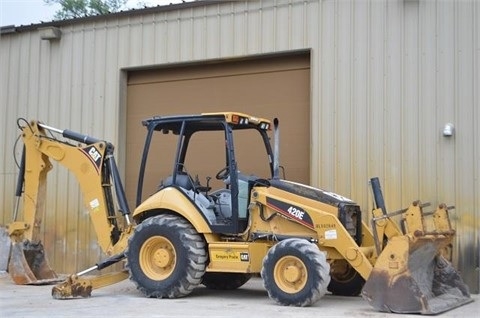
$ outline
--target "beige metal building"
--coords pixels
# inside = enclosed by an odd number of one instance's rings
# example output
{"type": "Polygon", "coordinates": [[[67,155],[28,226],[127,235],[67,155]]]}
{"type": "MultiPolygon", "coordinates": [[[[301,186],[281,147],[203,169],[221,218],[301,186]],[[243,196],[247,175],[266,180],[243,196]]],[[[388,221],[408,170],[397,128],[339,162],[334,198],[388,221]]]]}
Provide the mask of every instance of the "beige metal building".
{"type": "MultiPolygon", "coordinates": [[[[391,211],[406,207],[416,198],[434,205],[444,202],[455,207],[453,222],[457,232],[453,258],[473,292],[479,292],[480,159],[480,107],[479,103],[480,63],[480,3],[474,0],[338,0],[254,0],[248,1],[198,1],[123,12],[108,15],[21,26],[2,26],[0,36],[0,139],[3,146],[0,163],[0,225],[11,222],[15,201],[14,194],[17,171],[13,153],[19,158],[20,148],[14,148],[18,132],[16,118],[39,119],[51,126],[70,129],[112,141],[116,146],[130,204],[133,206],[139,157],[144,135],[141,119],[154,115],[230,110],[249,112],[259,116],[280,119],[282,139],[281,159],[289,178],[331,190],[353,199],[361,205],[366,220],[373,206],[368,182],[371,177],[380,177],[387,206],[391,211]]],[[[47,211],[44,217],[44,242],[53,268],[62,273],[74,272],[90,266],[102,257],[73,176],[59,167],[49,177],[47,211]]]]}

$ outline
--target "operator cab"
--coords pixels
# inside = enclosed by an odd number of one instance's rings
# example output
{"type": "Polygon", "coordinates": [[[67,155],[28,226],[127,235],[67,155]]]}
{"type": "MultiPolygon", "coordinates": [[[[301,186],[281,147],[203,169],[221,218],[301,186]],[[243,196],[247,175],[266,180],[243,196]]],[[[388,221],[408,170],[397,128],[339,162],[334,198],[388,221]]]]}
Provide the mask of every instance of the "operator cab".
{"type": "Polygon", "coordinates": [[[142,122],[148,131],[141,166],[139,183],[137,193],[137,206],[142,200],[143,189],[148,188],[149,178],[154,178],[149,172],[157,170],[161,180],[159,189],[174,187],[181,191],[200,211],[214,233],[237,234],[245,230],[248,222],[248,207],[251,188],[257,179],[270,178],[273,174],[273,156],[267,132],[270,128],[270,121],[241,113],[210,113],[197,115],[153,117],[142,122]],[[148,160],[149,168],[145,168],[148,160]]]}

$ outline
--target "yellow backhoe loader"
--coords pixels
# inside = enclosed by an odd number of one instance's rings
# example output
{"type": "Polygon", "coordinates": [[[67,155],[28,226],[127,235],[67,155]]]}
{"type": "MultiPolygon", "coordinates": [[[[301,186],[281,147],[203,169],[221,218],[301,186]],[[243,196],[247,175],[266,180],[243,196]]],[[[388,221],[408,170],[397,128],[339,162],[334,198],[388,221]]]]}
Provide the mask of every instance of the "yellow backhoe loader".
{"type": "Polygon", "coordinates": [[[433,213],[435,229],[427,230],[423,203],[416,201],[406,210],[390,213],[386,211],[378,179],[371,180],[376,206],[370,226],[363,221],[360,207],[351,200],[337,194],[280,178],[278,122],[234,112],[154,117],[142,121],[147,131],[140,167],[135,210],[130,213],[114,158],[112,144],[83,134],[51,127],[37,121],[18,121],[25,147],[18,187],[24,198],[23,220],[9,224],[8,230],[13,243],[9,271],[14,281],[19,284],[40,282],[57,278],[49,266],[38,238],[38,229],[46,200],[45,183],[52,159],[67,167],[78,180],[101,247],[108,257],[94,266],[71,276],[53,287],[52,296],[57,299],[90,296],[94,289],[130,278],[146,297],[173,298],[186,296],[200,284],[212,289],[237,289],[255,275],[260,274],[270,298],[280,305],[310,306],[328,292],[339,295],[361,295],[377,310],[387,312],[433,314],[446,311],[472,301],[467,287],[449,261],[442,256],[451,244],[454,232],[449,222],[448,207],[442,204],[433,213]],[[125,269],[107,274],[86,275],[123,260],[127,262],[125,269]],[[155,172],[168,171],[159,186],[153,190],[147,186],[155,172]],[[166,152],[161,141],[164,137],[175,144],[173,154],[166,152]],[[402,214],[402,227],[396,226],[391,217],[402,214]],[[274,148],[270,143],[269,131],[274,131],[274,148]],[[201,185],[200,177],[205,175],[206,185],[201,185]],[[260,160],[265,163],[263,170],[251,167],[261,166],[260,160]],[[162,163],[159,157],[174,158],[162,163]],[[154,155],[149,155],[155,147],[160,150],[154,155]],[[218,162],[222,165],[213,170],[218,162]]]}

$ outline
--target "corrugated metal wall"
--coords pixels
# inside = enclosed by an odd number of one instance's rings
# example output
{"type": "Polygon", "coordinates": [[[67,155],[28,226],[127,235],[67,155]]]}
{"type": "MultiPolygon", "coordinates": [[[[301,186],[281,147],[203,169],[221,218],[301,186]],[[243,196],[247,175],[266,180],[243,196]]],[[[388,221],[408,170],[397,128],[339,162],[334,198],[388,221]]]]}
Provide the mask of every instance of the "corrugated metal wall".
{"type": "MultiPolygon", "coordinates": [[[[38,118],[54,126],[76,130],[113,141],[122,156],[125,97],[125,82],[121,69],[169,63],[178,63],[311,48],[311,141],[311,178],[313,184],[350,196],[367,211],[372,206],[367,182],[370,177],[380,177],[388,207],[392,210],[404,207],[415,199],[437,203],[455,204],[456,248],[456,260],[473,291],[478,292],[480,205],[480,132],[476,123],[480,121],[478,93],[479,89],[480,4],[474,0],[442,1],[403,0],[377,1],[266,0],[262,1],[243,1],[171,6],[166,9],[61,23],[62,38],[58,41],[41,40],[35,26],[20,28],[17,33],[1,35],[0,44],[0,103],[3,145],[0,187],[1,223],[9,223],[14,204],[15,165],[11,154],[17,132],[15,121],[17,117],[38,118]],[[455,125],[454,137],[442,137],[442,129],[447,122],[455,125]]],[[[68,272],[89,266],[101,256],[83,208],[75,181],[61,169],[50,178],[48,211],[44,223],[52,235],[44,237],[53,265],[59,272],[68,272]],[[68,254],[69,264],[63,261],[68,254]]]]}

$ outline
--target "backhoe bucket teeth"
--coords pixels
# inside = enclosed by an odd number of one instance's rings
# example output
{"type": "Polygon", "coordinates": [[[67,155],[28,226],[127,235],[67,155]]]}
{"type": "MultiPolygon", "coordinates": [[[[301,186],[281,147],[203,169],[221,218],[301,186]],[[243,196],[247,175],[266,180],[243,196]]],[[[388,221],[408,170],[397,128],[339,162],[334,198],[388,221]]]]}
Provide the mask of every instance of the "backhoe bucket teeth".
{"type": "Polygon", "coordinates": [[[16,242],[12,244],[9,264],[8,269],[10,275],[12,279],[16,284],[23,285],[31,284],[32,285],[42,285],[51,284],[59,281],[60,280],[57,275],[50,267],[46,258],[44,249],[42,243],[34,243],[27,241],[22,242],[16,242]]]}
{"type": "Polygon", "coordinates": [[[459,274],[453,267],[451,263],[444,259],[439,252],[450,242],[450,237],[429,235],[423,236],[405,235],[392,238],[380,255],[362,291],[362,295],[377,311],[400,313],[438,314],[473,301],[470,297],[468,287],[463,281],[459,274]]]}

